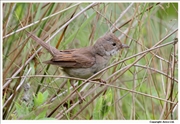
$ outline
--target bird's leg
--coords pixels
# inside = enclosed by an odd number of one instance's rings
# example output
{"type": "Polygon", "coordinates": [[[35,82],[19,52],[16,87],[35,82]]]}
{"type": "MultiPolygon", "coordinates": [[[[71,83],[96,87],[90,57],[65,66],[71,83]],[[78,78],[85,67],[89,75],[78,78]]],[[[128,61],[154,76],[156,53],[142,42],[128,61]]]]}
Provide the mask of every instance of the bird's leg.
{"type": "MultiPolygon", "coordinates": [[[[82,97],[80,93],[76,90],[77,95],[78,94],[80,102],[80,105],[84,100],[85,102],[85,98],[82,97]]],[[[76,88],[73,83],[74,82],[70,81],[71,85],[74,89],[76,88]]]]}

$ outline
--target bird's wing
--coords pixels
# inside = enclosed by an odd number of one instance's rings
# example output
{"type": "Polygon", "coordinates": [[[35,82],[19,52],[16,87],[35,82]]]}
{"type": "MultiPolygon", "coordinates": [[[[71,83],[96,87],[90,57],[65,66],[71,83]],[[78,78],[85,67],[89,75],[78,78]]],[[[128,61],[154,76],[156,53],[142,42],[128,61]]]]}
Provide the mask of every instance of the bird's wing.
{"type": "Polygon", "coordinates": [[[46,61],[45,63],[50,64],[58,65],[62,67],[71,67],[75,68],[84,67],[82,68],[91,67],[95,62],[95,57],[90,51],[86,49],[87,50],[77,49],[74,49],[70,50],[60,51],[60,53],[52,58],[50,61],[46,61]]]}

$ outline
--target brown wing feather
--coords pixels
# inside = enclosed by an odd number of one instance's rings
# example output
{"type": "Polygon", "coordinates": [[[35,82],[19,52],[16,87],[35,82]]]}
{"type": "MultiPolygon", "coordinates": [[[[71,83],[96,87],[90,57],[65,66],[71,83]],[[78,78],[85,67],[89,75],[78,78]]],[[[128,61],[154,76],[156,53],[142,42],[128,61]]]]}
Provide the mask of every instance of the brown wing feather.
{"type": "Polygon", "coordinates": [[[52,58],[50,61],[46,61],[45,63],[50,64],[58,65],[62,67],[71,67],[75,68],[84,67],[91,67],[95,62],[95,57],[92,53],[88,51],[90,49],[86,49],[85,51],[81,49],[74,49],[72,50],[60,51],[60,53],[52,58]]]}

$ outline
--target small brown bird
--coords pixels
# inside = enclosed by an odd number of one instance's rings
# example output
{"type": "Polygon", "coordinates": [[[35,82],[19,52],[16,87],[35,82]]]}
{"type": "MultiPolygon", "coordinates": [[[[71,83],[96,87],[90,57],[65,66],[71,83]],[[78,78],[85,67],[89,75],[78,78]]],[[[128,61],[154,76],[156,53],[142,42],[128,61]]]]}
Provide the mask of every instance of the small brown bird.
{"type": "Polygon", "coordinates": [[[126,45],[121,43],[121,41],[112,33],[107,34],[98,39],[94,45],[88,47],[76,49],[72,49],[60,51],[54,47],[51,46],[47,43],[46,43],[39,38],[33,34],[28,32],[28,35],[38,43],[42,46],[48,51],[50,52],[53,57],[51,60],[47,61],[46,61],[43,63],[56,65],[62,67],[64,72],[70,76],[74,77],[83,78],[85,79],[88,78],[99,71],[106,67],[109,61],[113,55],[117,53],[120,49],[127,48],[129,48],[130,47],[126,45]]]}

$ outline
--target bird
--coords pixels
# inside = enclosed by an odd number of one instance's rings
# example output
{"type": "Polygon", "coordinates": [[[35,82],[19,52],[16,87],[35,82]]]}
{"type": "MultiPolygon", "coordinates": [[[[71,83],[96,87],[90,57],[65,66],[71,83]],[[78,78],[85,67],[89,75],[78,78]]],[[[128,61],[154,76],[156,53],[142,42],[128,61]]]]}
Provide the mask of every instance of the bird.
{"type": "Polygon", "coordinates": [[[102,36],[98,39],[97,40],[94,45],[82,48],[72,49],[63,50],[59,50],[54,47],[43,41],[32,33],[31,32],[27,32],[28,36],[29,36],[35,41],[43,47],[52,55],[52,59],[48,60],[49,61],[44,61],[44,63],[53,65],[60,66],[66,74],[72,77],[74,77],[86,79],[101,70],[107,66],[112,56],[116,54],[120,50],[124,48],[129,48],[129,46],[125,44],[122,44],[120,40],[112,33],[104,34],[106,35],[102,36]]]}

